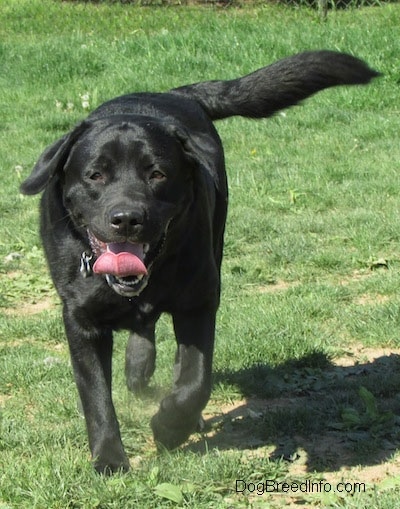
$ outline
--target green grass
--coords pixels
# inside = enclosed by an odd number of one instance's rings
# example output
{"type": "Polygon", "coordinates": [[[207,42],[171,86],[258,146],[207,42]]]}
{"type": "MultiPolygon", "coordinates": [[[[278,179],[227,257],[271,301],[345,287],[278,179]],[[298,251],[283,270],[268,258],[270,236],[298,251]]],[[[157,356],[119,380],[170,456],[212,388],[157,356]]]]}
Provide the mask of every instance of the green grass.
{"type": "MultiPolygon", "coordinates": [[[[58,508],[185,507],[190,508],[281,507],[282,497],[235,494],[235,480],[293,479],[289,457],[301,446],[308,455],[307,469],[299,480],[327,478],[329,472],[359,465],[361,469],[395,461],[400,441],[399,356],[380,356],[374,363],[357,356],[358,366],[334,367],[333,358],[365,348],[400,349],[400,236],[398,224],[399,198],[399,40],[400,5],[332,11],[324,23],[313,10],[270,5],[232,9],[206,7],[142,8],[130,5],[27,0],[10,0],[0,4],[0,104],[2,120],[0,132],[0,508],[58,508]],[[125,444],[133,464],[132,474],[106,479],[96,475],[90,466],[84,422],[79,413],[57,298],[48,276],[37,232],[37,198],[22,198],[17,186],[29,172],[42,149],[88,113],[81,96],[88,94],[90,110],[108,98],[131,91],[164,90],[189,82],[239,76],[289,54],[322,47],[355,53],[385,75],[369,87],[328,90],[279,116],[261,122],[233,118],[217,124],[225,147],[230,186],[230,207],[223,272],[222,303],[218,318],[213,397],[207,411],[218,414],[220,408],[245,398],[271,399],[272,411],[265,407],[257,414],[249,412],[239,417],[230,411],[211,421],[206,447],[199,436],[176,453],[156,455],[148,423],[161,396],[171,385],[174,342],[169,318],[163,318],[158,327],[158,367],[148,395],[142,401],[127,394],[123,374],[124,333],[116,337],[114,396],[125,444]],[[346,442],[346,454],[333,458],[328,451],[318,455],[306,440],[311,435],[320,444],[330,436],[333,450],[346,442]],[[286,405],[275,408],[272,403],[278,399],[286,405]]],[[[397,504],[400,484],[391,476],[379,485],[370,480],[365,495],[304,495],[301,500],[312,507],[391,508],[397,504]]]]}

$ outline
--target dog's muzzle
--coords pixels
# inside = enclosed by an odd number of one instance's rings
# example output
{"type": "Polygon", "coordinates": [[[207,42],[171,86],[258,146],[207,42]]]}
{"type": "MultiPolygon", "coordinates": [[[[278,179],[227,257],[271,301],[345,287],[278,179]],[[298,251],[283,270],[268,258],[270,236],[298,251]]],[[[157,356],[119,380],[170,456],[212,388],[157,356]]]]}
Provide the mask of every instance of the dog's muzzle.
{"type": "Polygon", "coordinates": [[[104,276],[108,284],[115,292],[124,297],[132,298],[139,295],[147,285],[149,280],[153,264],[160,254],[166,239],[166,233],[164,233],[153,249],[149,244],[141,244],[129,242],[115,243],[106,243],[98,239],[92,232],[88,231],[88,239],[93,253],[82,252],[80,263],[80,271],[83,277],[90,277],[93,273],[104,276]]]}

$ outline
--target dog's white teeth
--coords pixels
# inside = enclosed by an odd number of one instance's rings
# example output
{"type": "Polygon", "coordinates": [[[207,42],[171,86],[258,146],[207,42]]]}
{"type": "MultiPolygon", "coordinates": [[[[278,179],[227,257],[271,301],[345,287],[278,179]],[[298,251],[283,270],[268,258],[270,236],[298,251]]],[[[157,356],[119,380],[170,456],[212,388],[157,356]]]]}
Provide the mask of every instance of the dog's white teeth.
{"type": "Polygon", "coordinates": [[[143,247],[143,253],[146,254],[148,253],[150,246],[149,244],[144,244],[143,247]]]}
{"type": "Polygon", "coordinates": [[[143,279],[144,275],[145,274],[140,274],[136,276],[137,280],[139,281],[143,279]]]}

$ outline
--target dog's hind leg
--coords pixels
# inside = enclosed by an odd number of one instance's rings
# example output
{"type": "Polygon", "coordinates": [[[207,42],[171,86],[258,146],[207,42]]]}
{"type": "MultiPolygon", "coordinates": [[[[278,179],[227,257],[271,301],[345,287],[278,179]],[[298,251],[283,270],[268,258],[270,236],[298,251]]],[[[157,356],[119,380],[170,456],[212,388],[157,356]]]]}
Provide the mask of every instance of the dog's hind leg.
{"type": "Polygon", "coordinates": [[[126,349],[125,368],[126,383],[129,391],[137,393],[144,389],[148,385],[149,381],[155,370],[156,351],[155,344],[155,324],[151,323],[150,325],[139,332],[132,332],[129,337],[126,349]]]}

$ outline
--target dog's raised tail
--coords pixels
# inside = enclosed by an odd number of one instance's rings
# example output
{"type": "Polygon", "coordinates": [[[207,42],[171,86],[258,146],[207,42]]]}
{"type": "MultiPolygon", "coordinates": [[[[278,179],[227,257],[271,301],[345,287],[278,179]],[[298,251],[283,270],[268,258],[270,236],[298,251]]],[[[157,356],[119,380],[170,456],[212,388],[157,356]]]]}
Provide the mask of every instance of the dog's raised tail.
{"type": "Polygon", "coordinates": [[[345,53],[324,50],[305,52],[286,58],[238,79],[226,81],[211,81],[196,83],[174,89],[170,92],[196,100],[212,120],[220,119],[238,115],[246,117],[257,118],[267,117],[282,109],[292,106],[319,91],[333,86],[366,84],[381,74],[372,69],[363,61],[345,53]]]}

